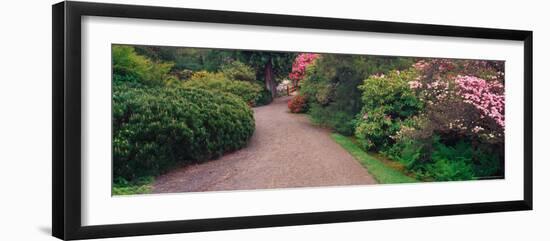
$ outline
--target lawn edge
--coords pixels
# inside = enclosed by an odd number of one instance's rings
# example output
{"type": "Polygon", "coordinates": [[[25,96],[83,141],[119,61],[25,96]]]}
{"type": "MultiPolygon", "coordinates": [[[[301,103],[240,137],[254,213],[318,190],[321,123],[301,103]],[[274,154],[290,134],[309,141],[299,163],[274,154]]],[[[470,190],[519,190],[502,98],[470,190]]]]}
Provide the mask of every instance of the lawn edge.
{"type": "Polygon", "coordinates": [[[420,182],[412,177],[407,176],[401,172],[390,167],[385,164],[376,158],[370,155],[357,146],[350,138],[337,133],[332,133],[330,137],[358,161],[374,178],[379,184],[402,183],[409,183],[420,182]]]}

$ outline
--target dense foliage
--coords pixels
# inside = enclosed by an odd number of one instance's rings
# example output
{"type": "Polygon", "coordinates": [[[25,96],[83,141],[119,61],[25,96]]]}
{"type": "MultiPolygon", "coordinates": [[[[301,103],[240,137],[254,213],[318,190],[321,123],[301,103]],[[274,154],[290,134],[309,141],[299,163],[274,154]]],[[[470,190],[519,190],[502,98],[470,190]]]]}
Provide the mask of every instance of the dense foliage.
{"type": "Polygon", "coordinates": [[[152,178],[174,166],[211,159],[245,146],[254,131],[255,125],[251,106],[268,104],[278,95],[285,95],[289,86],[298,86],[299,94],[287,102],[290,113],[307,113],[315,124],[330,128],[336,132],[336,140],[373,171],[381,170],[377,176],[384,180],[410,181],[414,177],[421,180],[432,181],[464,180],[501,177],[504,173],[504,131],[505,127],[504,62],[496,61],[392,57],[259,51],[112,45],[113,87],[113,146],[114,194],[123,194],[148,192],[152,178]],[[398,175],[382,167],[384,163],[376,161],[365,152],[373,152],[399,165],[398,175]]]}
{"type": "Polygon", "coordinates": [[[342,134],[355,137],[358,144],[366,151],[382,152],[387,156],[402,163],[410,173],[420,179],[441,181],[448,180],[465,180],[483,178],[499,177],[503,176],[504,148],[504,62],[492,61],[380,57],[324,54],[314,57],[302,54],[295,61],[302,63],[292,76],[300,80],[301,86],[300,94],[307,97],[308,112],[313,122],[329,127],[342,134]]]}
{"type": "MultiPolygon", "coordinates": [[[[504,83],[503,66],[501,62],[490,61],[433,59],[419,60],[408,72],[412,74],[400,78],[391,78],[390,82],[406,82],[410,91],[414,93],[415,101],[401,100],[402,104],[413,104],[419,99],[423,105],[417,105],[416,112],[409,112],[410,108],[398,107],[407,115],[388,115],[387,120],[395,124],[384,140],[386,144],[378,148],[393,158],[406,164],[409,170],[421,178],[431,180],[464,180],[503,175],[504,149],[504,83]]],[[[373,99],[364,99],[365,109],[373,99]]],[[[377,133],[366,131],[367,136],[377,133]]],[[[365,95],[372,96],[365,88],[365,95]]]]}
{"type": "Polygon", "coordinates": [[[261,101],[262,87],[256,83],[245,81],[235,80],[229,79],[225,72],[221,72],[217,73],[213,73],[202,71],[193,74],[191,78],[183,83],[183,87],[191,87],[203,89],[218,92],[223,92],[230,93],[240,98],[244,101],[251,106],[255,106],[261,101]]]}
{"type": "MultiPolygon", "coordinates": [[[[243,147],[254,131],[254,120],[250,106],[268,104],[272,98],[271,92],[265,88],[263,83],[258,81],[258,70],[249,64],[255,61],[244,57],[252,55],[236,50],[226,50],[144,46],[112,45],[113,83],[113,146],[114,174],[113,194],[123,194],[144,193],[150,191],[151,177],[159,174],[176,165],[185,164],[215,158],[223,153],[243,147]]],[[[265,54],[271,58],[274,54],[265,54]]]]}
{"type": "Polygon", "coordinates": [[[401,69],[406,68],[412,64],[412,59],[388,57],[369,56],[326,54],[320,56],[310,65],[306,69],[305,77],[300,86],[300,93],[306,95],[310,104],[310,116],[314,122],[334,129],[338,132],[345,135],[353,135],[355,127],[356,117],[360,112],[363,105],[361,99],[362,92],[357,88],[367,77],[374,74],[385,73],[393,69],[401,69]]]}
{"type": "Polygon", "coordinates": [[[256,81],[256,77],[254,69],[247,65],[239,61],[233,61],[229,63],[222,66],[221,71],[228,79],[233,80],[246,81],[250,82],[254,82],[256,81]]]}
{"type": "Polygon", "coordinates": [[[163,87],[143,88],[131,87],[125,84],[114,85],[113,94],[113,166],[115,181],[128,180],[137,180],[144,177],[157,175],[176,165],[195,162],[215,158],[226,152],[243,147],[254,132],[254,120],[251,109],[237,96],[220,93],[215,93],[205,90],[189,88],[167,88],[163,87]]]}
{"type": "Polygon", "coordinates": [[[409,87],[409,80],[414,79],[417,75],[416,70],[397,71],[391,71],[387,74],[373,75],[366,79],[363,84],[358,87],[363,93],[362,95],[363,107],[355,128],[355,135],[364,149],[371,150],[382,150],[393,144],[393,140],[387,137],[395,135],[400,129],[402,124],[410,117],[418,113],[421,109],[423,104],[415,94],[409,87]]]}
{"type": "Polygon", "coordinates": [[[261,93],[258,104],[268,104],[276,95],[276,85],[286,77],[291,70],[292,62],[296,55],[296,53],[264,51],[234,50],[216,49],[184,48],[160,46],[135,46],[115,45],[130,49],[139,56],[153,63],[157,63],[168,64],[165,68],[165,73],[169,79],[165,81],[158,81],[177,85],[179,82],[187,80],[196,72],[203,71],[214,73],[222,73],[230,79],[236,80],[253,82],[260,85],[264,89],[261,93]],[[267,96],[268,92],[271,96],[267,96]]]}
{"type": "Polygon", "coordinates": [[[159,86],[163,85],[167,82],[173,81],[177,78],[169,73],[174,64],[170,62],[164,62],[154,61],[146,57],[137,54],[133,47],[118,45],[113,45],[112,50],[113,82],[116,83],[126,82],[137,83],[150,86],[159,86]]]}
{"type": "Polygon", "coordinates": [[[234,59],[234,51],[213,49],[195,48],[186,48],[162,46],[132,46],[138,54],[142,55],[155,61],[174,62],[173,71],[177,72],[186,70],[191,72],[204,70],[207,71],[219,71],[223,65],[234,59]]]}
{"type": "Polygon", "coordinates": [[[268,90],[264,88],[260,93],[260,94],[256,102],[256,106],[259,106],[266,105],[272,102],[273,99],[271,91],[268,90]]]}

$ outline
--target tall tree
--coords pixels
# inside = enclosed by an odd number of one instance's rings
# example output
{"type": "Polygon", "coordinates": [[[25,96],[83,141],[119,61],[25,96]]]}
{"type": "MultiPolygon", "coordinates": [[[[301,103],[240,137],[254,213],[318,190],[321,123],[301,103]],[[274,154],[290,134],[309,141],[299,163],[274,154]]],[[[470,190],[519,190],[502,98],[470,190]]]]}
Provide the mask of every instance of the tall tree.
{"type": "Polygon", "coordinates": [[[256,71],[257,78],[264,81],[266,87],[271,93],[274,98],[276,95],[276,79],[286,77],[292,69],[292,64],[296,55],[295,53],[283,52],[255,51],[238,51],[236,55],[237,59],[253,67],[256,71]]]}

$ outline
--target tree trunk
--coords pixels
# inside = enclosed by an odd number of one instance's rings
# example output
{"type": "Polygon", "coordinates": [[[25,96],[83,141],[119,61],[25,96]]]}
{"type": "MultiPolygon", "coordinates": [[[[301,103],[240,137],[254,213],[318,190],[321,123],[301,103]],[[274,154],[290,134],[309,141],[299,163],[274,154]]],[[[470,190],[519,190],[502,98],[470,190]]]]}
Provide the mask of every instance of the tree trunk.
{"type": "Polygon", "coordinates": [[[264,72],[265,74],[265,81],[266,87],[271,93],[273,98],[277,97],[276,96],[276,87],[275,83],[273,70],[272,61],[270,58],[266,63],[264,72]]]}

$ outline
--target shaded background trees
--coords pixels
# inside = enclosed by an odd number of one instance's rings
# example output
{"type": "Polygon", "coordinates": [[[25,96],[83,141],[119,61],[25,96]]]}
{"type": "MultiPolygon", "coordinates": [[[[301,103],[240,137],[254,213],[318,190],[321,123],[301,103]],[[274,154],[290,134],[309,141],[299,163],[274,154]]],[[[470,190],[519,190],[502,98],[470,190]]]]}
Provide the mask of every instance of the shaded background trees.
{"type": "Polygon", "coordinates": [[[154,61],[172,63],[171,73],[183,79],[187,79],[191,76],[188,72],[203,71],[216,72],[222,70],[223,67],[229,65],[238,65],[243,68],[249,67],[254,73],[255,79],[253,80],[248,75],[245,79],[236,77],[237,79],[246,81],[255,81],[262,82],[266,89],[271,93],[271,97],[276,97],[276,88],[277,82],[286,77],[291,70],[296,53],[285,52],[238,50],[210,49],[175,47],[152,46],[134,46],[136,53],[144,56],[154,61]]]}
{"type": "Polygon", "coordinates": [[[368,76],[376,74],[384,73],[390,70],[407,68],[413,63],[411,58],[386,57],[332,54],[323,54],[316,62],[307,69],[307,73],[301,86],[301,93],[307,96],[310,101],[310,114],[313,121],[320,124],[334,129],[338,132],[345,135],[352,135],[355,127],[355,117],[360,112],[363,105],[361,99],[362,91],[357,88],[368,76]]]}
{"type": "Polygon", "coordinates": [[[253,67],[256,72],[257,79],[262,80],[265,84],[266,89],[270,91],[272,97],[275,97],[277,93],[276,87],[278,80],[286,77],[290,73],[292,64],[296,55],[295,53],[285,52],[252,51],[236,51],[237,59],[253,67]]]}

